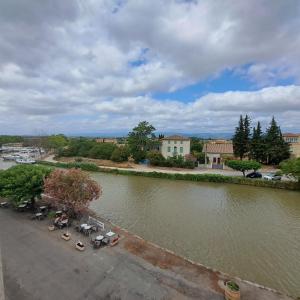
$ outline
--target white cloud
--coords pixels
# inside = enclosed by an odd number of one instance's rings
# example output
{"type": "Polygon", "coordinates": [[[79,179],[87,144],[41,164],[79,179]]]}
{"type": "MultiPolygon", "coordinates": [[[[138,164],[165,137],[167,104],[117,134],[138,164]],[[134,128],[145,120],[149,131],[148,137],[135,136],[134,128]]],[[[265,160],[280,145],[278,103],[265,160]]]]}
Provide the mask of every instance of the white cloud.
{"type": "Polygon", "coordinates": [[[45,0],[38,4],[33,0],[29,0],[24,3],[17,0],[5,0],[0,2],[0,118],[1,132],[32,133],[40,127],[50,130],[68,132],[128,129],[141,120],[148,119],[161,130],[202,131],[230,131],[235,124],[239,113],[250,113],[255,121],[259,117],[265,120],[275,114],[288,130],[299,130],[299,109],[300,57],[300,2],[296,0],[279,0],[271,4],[265,0],[242,1],[226,0],[179,1],[93,0],[62,1],[58,0],[45,0]],[[154,99],[152,95],[159,91],[168,92],[201,80],[217,76],[226,69],[235,70],[237,74],[251,79],[260,90],[253,92],[228,92],[216,94],[211,93],[193,102],[184,103],[185,98],[177,101],[165,101],[154,99]],[[295,85],[276,87],[277,80],[292,78],[295,85]]]}

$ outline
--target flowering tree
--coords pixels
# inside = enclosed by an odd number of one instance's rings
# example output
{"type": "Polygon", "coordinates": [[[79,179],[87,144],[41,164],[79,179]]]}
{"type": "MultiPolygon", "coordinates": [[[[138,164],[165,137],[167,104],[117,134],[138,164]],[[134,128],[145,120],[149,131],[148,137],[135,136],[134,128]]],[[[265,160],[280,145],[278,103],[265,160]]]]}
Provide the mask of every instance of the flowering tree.
{"type": "Polygon", "coordinates": [[[90,202],[100,197],[102,190],[100,186],[96,182],[90,178],[88,174],[78,169],[62,170],[57,169],[52,172],[44,181],[44,191],[45,197],[48,202],[55,207],[59,208],[65,208],[70,215],[79,215],[87,211],[90,202]]]}

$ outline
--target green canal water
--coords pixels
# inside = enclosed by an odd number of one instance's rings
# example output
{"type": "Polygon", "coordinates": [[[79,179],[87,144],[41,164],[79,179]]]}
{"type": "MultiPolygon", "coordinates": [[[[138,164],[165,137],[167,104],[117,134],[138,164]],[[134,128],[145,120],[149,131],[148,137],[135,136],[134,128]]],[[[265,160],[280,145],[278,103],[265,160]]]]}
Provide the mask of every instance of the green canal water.
{"type": "MultiPolygon", "coordinates": [[[[300,297],[300,192],[295,192],[275,189],[226,184],[206,183],[199,183],[132,176],[115,175],[102,173],[91,173],[92,177],[101,184],[103,191],[101,199],[92,203],[90,207],[106,218],[140,236],[170,250],[195,261],[219,270],[278,290],[296,297],[300,297]]],[[[5,169],[14,164],[0,160],[0,169],[5,169]]]]}
{"type": "Polygon", "coordinates": [[[102,185],[103,192],[101,199],[92,203],[91,208],[106,218],[138,235],[159,245],[195,261],[219,270],[278,290],[296,297],[300,296],[300,193],[274,189],[225,184],[187,182],[131,176],[115,175],[100,173],[92,173],[93,178],[102,185]]]}

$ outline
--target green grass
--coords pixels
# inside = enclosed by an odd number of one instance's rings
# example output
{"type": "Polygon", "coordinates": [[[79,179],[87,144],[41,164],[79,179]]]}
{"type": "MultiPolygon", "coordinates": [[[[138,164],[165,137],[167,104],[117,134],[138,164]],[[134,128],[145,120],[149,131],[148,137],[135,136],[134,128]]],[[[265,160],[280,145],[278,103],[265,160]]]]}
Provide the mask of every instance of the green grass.
{"type": "Polygon", "coordinates": [[[90,163],[65,163],[59,162],[55,163],[43,161],[40,161],[39,164],[62,168],[79,168],[86,171],[99,172],[103,172],[113,174],[127,175],[134,176],[138,176],[176,180],[182,180],[200,182],[205,182],[226,183],[246,185],[253,186],[275,188],[279,189],[296,190],[300,190],[300,182],[276,181],[269,181],[261,179],[251,179],[240,176],[228,176],[216,174],[188,174],[174,173],[150,172],[145,172],[126,170],[98,167],[97,165],[90,163]]]}

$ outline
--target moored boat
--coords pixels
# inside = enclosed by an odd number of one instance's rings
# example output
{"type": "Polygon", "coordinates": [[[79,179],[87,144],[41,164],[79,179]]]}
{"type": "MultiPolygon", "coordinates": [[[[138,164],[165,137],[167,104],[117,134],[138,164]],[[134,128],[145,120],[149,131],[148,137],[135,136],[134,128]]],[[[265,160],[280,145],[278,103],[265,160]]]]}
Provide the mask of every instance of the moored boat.
{"type": "Polygon", "coordinates": [[[20,159],[16,159],[16,163],[23,164],[33,164],[37,162],[33,159],[29,158],[18,158],[20,159]]]}

